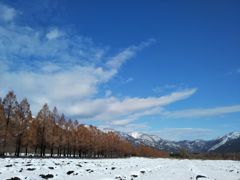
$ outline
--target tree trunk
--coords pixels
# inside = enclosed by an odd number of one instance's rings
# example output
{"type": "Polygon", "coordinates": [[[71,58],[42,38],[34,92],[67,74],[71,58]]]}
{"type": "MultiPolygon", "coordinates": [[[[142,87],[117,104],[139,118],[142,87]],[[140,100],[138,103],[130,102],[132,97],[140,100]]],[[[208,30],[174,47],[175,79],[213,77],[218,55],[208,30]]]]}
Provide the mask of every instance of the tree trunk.
{"type": "Polygon", "coordinates": [[[46,146],[44,144],[43,149],[43,158],[45,156],[45,152],[46,146]]]}
{"type": "Polygon", "coordinates": [[[6,126],[4,134],[3,149],[2,153],[4,157],[5,153],[7,141],[7,138],[8,128],[10,120],[10,111],[8,111],[7,121],[6,122],[6,126]]]}
{"type": "Polygon", "coordinates": [[[61,158],[62,152],[62,150],[60,146],[60,150],[59,153],[60,151],[59,155],[61,158]]]}
{"type": "Polygon", "coordinates": [[[17,138],[16,149],[15,155],[18,157],[20,156],[21,145],[21,141],[22,139],[20,134],[17,138]]]}
{"type": "Polygon", "coordinates": [[[44,143],[44,139],[45,133],[44,135],[45,131],[45,127],[43,127],[41,137],[41,144],[40,148],[41,148],[40,152],[40,156],[43,157],[44,153],[44,148],[45,144],[44,146],[45,141],[44,143]]]}
{"type": "Polygon", "coordinates": [[[73,154],[74,159],[76,154],[76,149],[74,147],[73,154]]]}
{"type": "Polygon", "coordinates": [[[34,150],[35,155],[37,155],[38,145],[35,146],[35,152],[34,150]]]}
{"type": "Polygon", "coordinates": [[[19,141],[18,152],[18,156],[20,156],[22,143],[22,136],[20,136],[19,141]]]}
{"type": "Polygon", "coordinates": [[[53,143],[51,146],[51,158],[53,155],[53,143]]]}
{"type": "Polygon", "coordinates": [[[27,156],[28,152],[28,146],[26,146],[25,149],[25,156],[27,156]]]}

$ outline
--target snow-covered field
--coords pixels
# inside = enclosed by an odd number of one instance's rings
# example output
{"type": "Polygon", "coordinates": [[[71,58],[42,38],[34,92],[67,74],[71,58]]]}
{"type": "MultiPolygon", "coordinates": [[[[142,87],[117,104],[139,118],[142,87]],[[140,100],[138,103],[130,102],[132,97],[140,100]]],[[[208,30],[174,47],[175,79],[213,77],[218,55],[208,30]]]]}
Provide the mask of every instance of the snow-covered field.
{"type": "Polygon", "coordinates": [[[137,158],[115,159],[41,159],[25,159],[7,158],[5,159],[0,159],[0,180],[10,179],[16,177],[29,180],[36,179],[43,179],[45,175],[49,175],[49,179],[55,179],[92,180],[108,180],[112,179],[119,180],[126,180],[130,179],[137,180],[183,180],[194,179],[231,180],[240,180],[240,161],[206,160],[186,160],[160,159],[137,158]]]}

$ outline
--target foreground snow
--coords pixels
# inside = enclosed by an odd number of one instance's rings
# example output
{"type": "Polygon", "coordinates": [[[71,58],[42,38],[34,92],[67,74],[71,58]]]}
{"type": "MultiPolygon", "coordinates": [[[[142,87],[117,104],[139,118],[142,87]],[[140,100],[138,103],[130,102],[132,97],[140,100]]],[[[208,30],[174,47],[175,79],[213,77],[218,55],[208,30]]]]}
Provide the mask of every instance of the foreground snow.
{"type": "Polygon", "coordinates": [[[95,159],[97,160],[89,159],[25,159],[8,158],[4,159],[0,159],[0,180],[10,179],[13,177],[18,177],[21,179],[44,179],[39,175],[53,175],[53,179],[93,180],[108,180],[112,179],[123,180],[133,179],[140,180],[177,180],[197,179],[228,180],[240,180],[240,161],[206,160],[184,160],[162,159],[135,158],[119,159],[95,159]],[[201,176],[205,176],[205,178],[200,178],[201,176]]]}

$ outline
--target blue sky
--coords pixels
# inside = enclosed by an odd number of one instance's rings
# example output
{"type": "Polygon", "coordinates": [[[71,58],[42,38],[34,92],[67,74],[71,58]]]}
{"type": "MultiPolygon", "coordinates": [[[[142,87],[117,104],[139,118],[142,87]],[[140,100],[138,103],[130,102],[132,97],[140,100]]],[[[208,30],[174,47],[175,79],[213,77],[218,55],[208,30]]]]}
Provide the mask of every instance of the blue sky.
{"type": "Polygon", "coordinates": [[[88,0],[77,1],[58,0],[26,1],[14,0],[10,1],[0,0],[0,96],[4,96],[8,90],[14,90],[19,99],[25,97],[29,99],[34,115],[46,101],[52,109],[54,105],[69,118],[76,119],[83,123],[96,125],[100,128],[112,128],[123,131],[139,131],[159,135],[164,138],[177,140],[182,139],[211,139],[231,131],[239,131],[240,123],[240,12],[240,1],[199,1],[130,1],[106,1],[88,0]]]}

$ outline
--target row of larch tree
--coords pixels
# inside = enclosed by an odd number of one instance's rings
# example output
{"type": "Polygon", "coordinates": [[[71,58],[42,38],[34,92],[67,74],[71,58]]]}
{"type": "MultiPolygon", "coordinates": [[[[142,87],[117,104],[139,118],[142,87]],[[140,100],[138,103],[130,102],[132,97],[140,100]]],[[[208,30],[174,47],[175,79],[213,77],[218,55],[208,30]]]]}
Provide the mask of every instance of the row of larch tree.
{"type": "Polygon", "coordinates": [[[64,115],[59,113],[56,107],[51,111],[46,103],[38,113],[37,116],[33,118],[28,101],[24,99],[19,103],[13,91],[10,91],[4,98],[0,98],[0,156],[18,156],[23,155],[27,156],[30,155],[43,157],[47,155],[57,157],[86,157],[93,158],[102,157],[100,158],[109,157],[143,156],[160,157],[166,156],[166,153],[161,152],[152,148],[141,145],[135,146],[126,141],[121,139],[119,136],[112,132],[105,133],[93,126],[88,126],[81,124],[77,121],[67,120],[64,115]]]}

